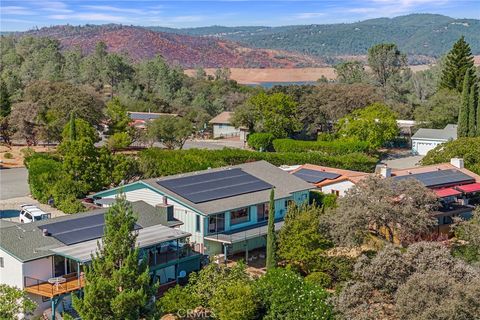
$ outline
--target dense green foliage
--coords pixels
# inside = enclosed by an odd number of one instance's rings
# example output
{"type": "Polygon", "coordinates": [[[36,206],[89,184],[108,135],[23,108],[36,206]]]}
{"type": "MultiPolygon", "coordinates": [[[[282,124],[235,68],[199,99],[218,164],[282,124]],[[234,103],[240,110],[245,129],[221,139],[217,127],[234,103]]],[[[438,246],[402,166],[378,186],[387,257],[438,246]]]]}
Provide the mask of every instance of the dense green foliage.
{"type": "Polygon", "coordinates": [[[448,51],[450,47],[460,36],[464,35],[471,44],[475,54],[480,53],[480,21],[471,19],[456,19],[445,16],[432,14],[412,14],[393,18],[380,18],[345,24],[325,24],[299,25],[276,27],[255,26],[239,27],[228,27],[216,26],[195,28],[175,29],[152,27],[151,29],[161,31],[195,35],[214,35],[237,41],[240,41],[259,48],[273,48],[294,51],[326,57],[340,55],[365,55],[368,48],[378,43],[379,39],[396,43],[401,50],[413,55],[440,56],[448,51]],[[464,25],[468,23],[468,29],[464,25]]]}
{"type": "Polygon", "coordinates": [[[36,307],[36,303],[31,300],[24,291],[17,288],[18,287],[11,286],[4,284],[0,284],[0,319],[11,320],[18,319],[18,315],[21,314],[28,316],[32,314],[36,307]]]}
{"type": "Polygon", "coordinates": [[[462,258],[468,262],[473,262],[480,261],[480,208],[477,208],[474,212],[472,218],[466,221],[462,221],[456,225],[454,229],[456,238],[465,242],[456,246],[454,251],[454,255],[462,258]]]}
{"type": "Polygon", "coordinates": [[[319,151],[334,155],[339,155],[357,152],[366,152],[370,151],[370,145],[367,141],[347,140],[319,141],[307,141],[288,139],[275,139],[273,142],[274,151],[279,152],[298,152],[319,151]]]}
{"type": "Polygon", "coordinates": [[[376,158],[357,153],[335,156],[326,155],[318,152],[298,153],[266,153],[235,149],[211,150],[192,149],[186,150],[164,150],[156,148],[150,148],[139,153],[139,164],[143,177],[148,178],[175,174],[244,163],[259,160],[265,160],[277,166],[284,165],[292,165],[300,163],[308,163],[355,170],[361,171],[372,172],[377,162],[376,158]]]}
{"type": "Polygon", "coordinates": [[[147,134],[150,140],[160,142],[168,149],[182,148],[186,141],[192,134],[194,131],[193,125],[188,119],[174,116],[164,115],[148,123],[147,130],[147,134]]]}
{"type": "Polygon", "coordinates": [[[372,73],[375,80],[381,87],[385,88],[392,77],[397,76],[406,65],[406,56],[399,51],[396,44],[392,43],[382,43],[370,47],[368,51],[368,64],[372,70],[372,73]]]}
{"type": "Polygon", "coordinates": [[[91,264],[86,267],[85,274],[85,280],[86,284],[81,298],[73,296],[73,306],[83,319],[99,320],[104,319],[125,319],[134,320],[146,317],[154,311],[154,307],[151,302],[155,291],[155,286],[150,286],[150,278],[146,258],[139,264],[140,252],[136,245],[137,234],[133,232],[137,218],[132,210],[131,204],[124,199],[121,195],[105,215],[105,228],[102,245],[98,245],[97,252],[93,255],[91,264]]]}
{"type": "Polygon", "coordinates": [[[271,189],[269,203],[267,234],[266,257],[266,270],[270,270],[276,267],[277,263],[277,239],[275,227],[275,192],[273,188],[271,189]]]}
{"type": "Polygon", "coordinates": [[[270,151],[273,147],[272,143],[274,139],[274,136],[270,133],[252,133],[248,135],[247,140],[249,146],[255,150],[260,151],[270,151]]]}
{"type": "Polygon", "coordinates": [[[365,141],[373,148],[377,148],[382,146],[387,142],[391,141],[398,135],[398,128],[395,114],[387,106],[380,104],[374,104],[363,109],[355,111],[350,115],[340,120],[338,125],[340,136],[347,138],[355,138],[361,141],[365,141]]]}
{"type": "Polygon", "coordinates": [[[428,165],[440,163],[449,163],[451,158],[463,158],[465,162],[465,167],[470,170],[480,175],[480,136],[475,138],[460,138],[456,140],[447,142],[428,152],[421,162],[424,165],[428,165]]]}

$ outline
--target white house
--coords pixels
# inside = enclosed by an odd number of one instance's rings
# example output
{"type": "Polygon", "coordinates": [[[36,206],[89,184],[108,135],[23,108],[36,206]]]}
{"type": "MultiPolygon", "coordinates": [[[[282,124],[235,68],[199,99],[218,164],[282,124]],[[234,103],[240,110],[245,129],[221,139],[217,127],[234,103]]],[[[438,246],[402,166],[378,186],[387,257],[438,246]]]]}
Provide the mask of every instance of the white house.
{"type": "Polygon", "coordinates": [[[306,164],[298,167],[290,173],[312,184],[315,189],[327,194],[334,194],[338,196],[344,196],[346,191],[355,185],[359,181],[368,175],[368,173],[334,168],[309,164],[306,164]]]}
{"type": "Polygon", "coordinates": [[[213,127],[213,138],[228,137],[233,137],[240,136],[242,129],[234,127],[231,123],[231,119],[233,116],[234,112],[230,112],[224,111],[209,121],[209,122],[213,127]]]}
{"type": "MultiPolygon", "coordinates": [[[[46,309],[50,318],[55,320],[55,315],[71,310],[71,294],[84,288],[83,268],[90,263],[92,254],[96,252],[99,239],[103,236],[105,208],[92,211],[27,223],[18,224],[10,222],[0,221],[1,240],[0,245],[0,283],[24,289],[30,298],[38,304],[35,315],[41,315],[46,309]]],[[[142,201],[132,203],[132,207],[138,218],[136,223],[137,243],[142,259],[147,259],[151,276],[154,281],[159,280],[160,288],[175,285],[179,277],[200,269],[201,255],[191,250],[187,240],[190,234],[175,228],[182,223],[173,218],[165,207],[154,207],[142,201]]]]}
{"type": "Polygon", "coordinates": [[[412,142],[412,152],[419,155],[426,155],[429,151],[433,149],[437,146],[443,143],[453,140],[457,140],[457,125],[452,124],[448,124],[444,129],[430,129],[422,128],[417,131],[411,138],[412,142]]]}
{"type": "Polygon", "coordinates": [[[142,180],[128,185],[94,194],[93,199],[114,198],[118,193],[123,192],[127,200],[132,201],[142,200],[154,206],[161,205],[173,208],[174,217],[183,222],[180,229],[191,234],[190,240],[196,251],[210,255],[223,254],[225,258],[230,254],[244,252],[265,246],[266,241],[269,200],[271,189],[275,188],[275,229],[280,229],[283,224],[283,220],[290,202],[300,205],[309,200],[309,190],[312,186],[300,178],[296,177],[265,161],[258,161],[234,166],[206,170],[153,179],[142,180]]]}

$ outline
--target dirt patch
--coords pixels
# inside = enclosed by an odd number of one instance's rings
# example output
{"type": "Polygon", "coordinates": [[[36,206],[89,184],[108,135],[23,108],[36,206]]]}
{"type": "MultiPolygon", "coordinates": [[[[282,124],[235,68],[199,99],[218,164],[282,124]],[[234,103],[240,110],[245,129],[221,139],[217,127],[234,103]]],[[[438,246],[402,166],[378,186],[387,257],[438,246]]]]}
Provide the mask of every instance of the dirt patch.
{"type": "Polygon", "coordinates": [[[34,146],[30,147],[24,146],[14,146],[10,147],[4,146],[0,146],[0,164],[2,167],[13,168],[20,167],[24,167],[24,155],[29,153],[28,148],[30,148],[36,152],[51,152],[55,151],[55,147],[34,146]]]}

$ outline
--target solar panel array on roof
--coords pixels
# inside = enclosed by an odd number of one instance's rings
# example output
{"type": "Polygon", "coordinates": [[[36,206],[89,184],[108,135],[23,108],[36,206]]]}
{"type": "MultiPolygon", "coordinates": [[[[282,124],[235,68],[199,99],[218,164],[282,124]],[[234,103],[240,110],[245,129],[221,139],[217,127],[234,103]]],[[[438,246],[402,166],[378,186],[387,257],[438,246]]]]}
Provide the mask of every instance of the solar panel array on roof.
{"type": "Polygon", "coordinates": [[[307,182],[312,183],[319,183],[327,179],[332,180],[337,178],[341,176],[340,174],[327,172],[308,169],[301,169],[292,174],[302,179],[307,182]]]}
{"type": "Polygon", "coordinates": [[[158,184],[194,203],[200,203],[254,192],[273,188],[272,185],[245,172],[239,168],[225,170],[173,179],[156,181],[158,184]]]}
{"type": "Polygon", "coordinates": [[[159,118],[161,115],[161,114],[143,113],[138,113],[133,112],[129,113],[131,119],[134,120],[146,120],[159,118]]]}
{"type": "MultiPolygon", "coordinates": [[[[49,234],[64,244],[69,245],[103,237],[105,224],[104,213],[101,214],[96,214],[76,219],[73,219],[41,225],[37,228],[42,229],[47,229],[49,234]]],[[[142,228],[136,224],[135,226],[135,230],[142,228]]]]}
{"type": "Polygon", "coordinates": [[[475,179],[468,175],[458,170],[452,169],[446,170],[439,170],[430,172],[414,174],[407,175],[394,177],[395,180],[415,179],[417,180],[427,187],[433,187],[440,186],[453,185],[462,183],[466,183],[475,182],[475,179]]]}

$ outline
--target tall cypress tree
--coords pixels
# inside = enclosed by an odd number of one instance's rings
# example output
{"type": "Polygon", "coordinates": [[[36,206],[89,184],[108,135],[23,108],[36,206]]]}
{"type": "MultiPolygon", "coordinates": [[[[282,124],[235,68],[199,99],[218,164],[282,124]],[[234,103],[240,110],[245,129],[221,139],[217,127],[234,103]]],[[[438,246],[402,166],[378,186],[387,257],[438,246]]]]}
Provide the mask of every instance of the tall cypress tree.
{"type": "Polygon", "coordinates": [[[465,74],[462,95],[462,101],[459,112],[458,121],[458,126],[457,131],[458,137],[467,137],[469,132],[469,103],[471,83],[469,70],[467,70],[465,74]]]}
{"type": "Polygon", "coordinates": [[[99,243],[97,253],[92,258],[92,264],[85,269],[85,284],[83,298],[73,297],[73,306],[82,319],[100,320],[111,319],[123,319],[134,320],[146,318],[154,309],[150,302],[156,286],[149,286],[150,278],[146,260],[139,264],[139,249],[135,248],[137,236],[134,232],[136,218],[130,205],[121,195],[105,215],[105,232],[102,240],[103,246],[99,243]]]}
{"type": "Polygon", "coordinates": [[[5,117],[9,115],[11,111],[11,103],[9,94],[8,89],[4,81],[0,79],[0,117],[5,117]]]}
{"type": "MultiPolygon", "coordinates": [[[[474,59],[469,45],[462,36],[453,46],[452,50],[446,55],[445,65],[442,72],[440,84],[440,88],[446,88],[460,92],[462,92],[462,87],[464,82],[464,78],[467,71],[472,69],[474,65],[474,59]]],[[[470,76],[474,78],[474,73],[470,71],[470,76]]]]}
{"type": "Polygon", "coordinates": [[[471,137],[475,137],[477,132],[476,133],[476,128],[478,125],[476,117],[476,113],[477,105],[476,107],[477,97],[477,87],[475,83],[473,83],[470,88],[468,106],[468,136],[471,137]]]}
{"type": "Polygon", "coordinates": [[[268,270],[276,267],[276,245],[275,222],[275,212],[274,193],[274,189],[272,188],[270,196],[268,219],[267,245],[266,252],[266,269],[268,270]]]}

